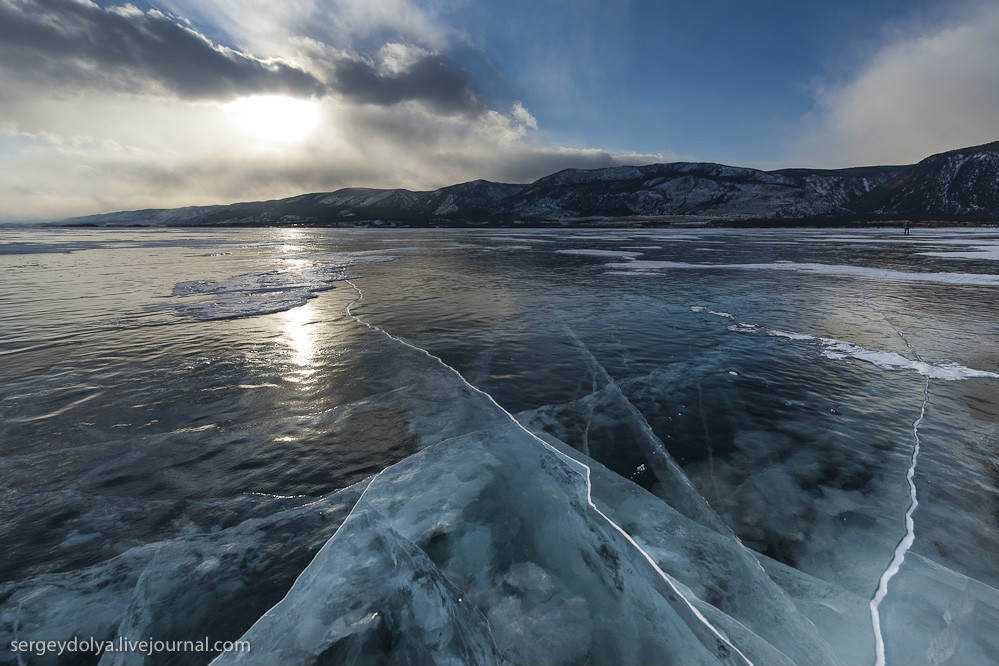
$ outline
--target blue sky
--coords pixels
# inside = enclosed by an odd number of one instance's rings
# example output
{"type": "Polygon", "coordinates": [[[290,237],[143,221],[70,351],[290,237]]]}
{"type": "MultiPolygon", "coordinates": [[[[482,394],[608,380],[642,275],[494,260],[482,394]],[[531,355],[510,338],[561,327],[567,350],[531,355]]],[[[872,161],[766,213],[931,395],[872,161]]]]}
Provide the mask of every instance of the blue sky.
{"type": "Polygon", "coordinates": [[[994,140],[999,121],[999,3],[975,1],[906,0],[816,2],[705,0],[699,2],[512,0],[503,3],[468,0],[172,0],[126,3],[83,0],[0,0],[0,219],[44,219],[129,208],[178,206],[275,197],[354,186],[429,188],[476,178],[525,182],[561,168],[681,160],[710,161],[762,168],[908,163],[942,150],[994,140]]]}

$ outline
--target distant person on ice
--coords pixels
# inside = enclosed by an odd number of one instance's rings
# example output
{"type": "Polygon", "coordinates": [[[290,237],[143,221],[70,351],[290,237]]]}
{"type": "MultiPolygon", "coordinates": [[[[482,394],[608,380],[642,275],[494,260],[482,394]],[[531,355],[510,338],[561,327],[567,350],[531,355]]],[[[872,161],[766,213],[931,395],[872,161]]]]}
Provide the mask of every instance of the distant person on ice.
{"type": "Polygon", "coordinates": [[[909,235],[910,231],[910,221],[906,220],[904,223],[904,235],[909,235]]]}

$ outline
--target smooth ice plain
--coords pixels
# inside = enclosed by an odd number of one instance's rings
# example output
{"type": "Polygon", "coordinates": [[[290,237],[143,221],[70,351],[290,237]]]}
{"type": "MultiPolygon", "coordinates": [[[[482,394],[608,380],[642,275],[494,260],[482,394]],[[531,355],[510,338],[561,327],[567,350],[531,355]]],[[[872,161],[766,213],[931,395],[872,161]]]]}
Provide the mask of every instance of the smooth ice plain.
{"type": "Polygon", "coordinates": [[[15,655],[11,641],[73,639],[248,640],[251,653],[74,655],[74,663],[267,664],[999,664],[999,358],[994,345],[999,329],[999,233],[977,230],[766,231],[762,230],[440,231],[259,229],[4,230],[0,262],[9,286],[0,296],[0,493],[0,663],[62,664],[55,655],[15,655]]]}

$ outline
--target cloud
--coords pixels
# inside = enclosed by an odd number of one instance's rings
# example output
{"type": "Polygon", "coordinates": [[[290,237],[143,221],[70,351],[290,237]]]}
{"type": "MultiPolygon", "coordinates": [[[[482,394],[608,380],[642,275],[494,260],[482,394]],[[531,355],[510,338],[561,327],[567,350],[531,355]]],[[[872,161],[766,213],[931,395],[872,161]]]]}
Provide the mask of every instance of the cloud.
{"type": "Polygon", "coordinates": [[[432,11],[432,5],[410,0],[268,0],[161,0],[156,4],[191,20],[196,24],[224,35],[223,41],[255,52],[275,54],[287,59],[295,59],[295,42],[300,39],[357,52],[373,53],[383,44],[395,42],[416,45],[430,50],[443,51],[448,47],[454,31],[432,11]]]}
{"type": "Polygon", "coordinates": [[[937,152],[992,141],[999,137],[999,19],[999,6],[991,4],[979,8],[972,16],[948,26],[935,28],[902,38],[881,48],[858,74],[844,85],[818,89],[816,110],[805,119],[803,132],[792,148],[793,159],[800,163],[823,163],[841,166],[864,164],[911,163],[937,152]]]}
{"type": "Polygon", "coordinates": [[[528,182],[566,167],[592,168],[654,161],[661,156],[616,156],[605,151],[536,145],[525,134],[527,129],[511,115],[489,110],[479,115],[443,115],[421,101],[411,100],[388,106],[347,104],[335,96],[315,101],[321,121],[305,139],[291,143],[266,141],[266,128],[248,128],[232,114],[242,112],[238,106],[135,97],[127,99],[108,94],[90,97],[84,107],[72,98],[52,100],[37,109],[36,126],[5,124],[0,131],[0,194],[7,215],[15,219],[54,219],[91,213],[154,207],[173,207],[280,198],[312,191],[327,191],[354,186],[429,189],[480,178],[509,182],[528,182]]]}
{"type": "MultiPolygon", "coordinates": [[[[439,51],[394,41],[383,44],[372,57],[302,36],[287,36],[285,47],[291,59],[263,58],[214,43],[181,19],[154,9],[143,11],[130,4],[103,8],[86,0],[0,0],[0,57],[5,61],[6,79],[27,87],[116,90],[134,94],[170,94],[191,100],[226,100],[253,94],[278,94],[309,96],[337,93],[352,101],[366,104],[393,105],[406,100],[420,100],[444,113],[483,113],[485,105],[460,65],[439,51]]],[[[353,15],[360,10],[354,3],[340,1],[353,15]]],[[[386,3],[374,2],[371,7],[383,6],[379,16],[384,17],[386,3]]],[[[369,30],[381,21],[369,22],[369,30]]],[[[272,26],[280,33],[287,28],[272,26]]],[[[299,23],[284,15],[291,24],[299,23]]]]}
{"type": "Polygon", "coordinates": [[[512,114],[512,118],[521,126],[524,128],[538,129],[537,121],[520,101],[514,103],[512,114]]]}
{"type": "MultiPolygon", "coordinates": [[[[124,5],[101,8],[88,0],[0,0],[0,199],[5,219],[50,219],[128,209],[198,205],[277,198],[354,186],[430,189],[478,178],[524,183],[566,167],[591,168],[662,160],[662,155],[616,155],[600,150],[537,144],[538,122],[523,101],[498,103],[482,92],[490,83],[467,74],[468,42],[450,46],[451,29],[406,0],[289,0],[285,2],[203,0],[215,23],[200,25],[190,16],[124,5]],[[315,26],[334,9],[341,12],[320,29],[315,26]]],[[[179,2],[163,4],[174,13],[179,2]]]]}
{"type": "Polygon", "coordinates": [[[432,51],[397,43],[390,43],[382,47],[379,52],[381,63],[355,55],[342,56],[332,63],[332,85],[339,93],[352,100],[364,103],[390,106],[406,100],[422,100],[439,111],[447,113],[465,112],[480,113],[485,110],[485,105],[472,89],[468,76],[445,56],[432,51]]]}
{"type": "Polygon", "coordinates": [[[172,17],[156,10],[142,11],[131,5],[104,9],[86,0],[0,0],[0,54],[9,76],[16,75],[21,82],[77,88],[98,87],[134,92],[164,92],[190,99],[221,99],[263,92],[296,95],[309,95],[321,92],[322,84],[311,74],[277,59],[265,60],[213,43],[201,34],[172,17]]]}

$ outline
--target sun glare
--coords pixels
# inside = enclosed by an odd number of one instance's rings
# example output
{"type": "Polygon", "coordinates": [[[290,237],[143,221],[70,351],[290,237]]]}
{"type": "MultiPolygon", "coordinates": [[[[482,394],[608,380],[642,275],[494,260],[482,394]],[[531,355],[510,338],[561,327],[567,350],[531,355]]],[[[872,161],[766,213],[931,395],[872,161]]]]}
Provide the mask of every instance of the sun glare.
{"type": "Polygon", "coordinates": [[[291,144],[303,141],[317,128],[321,119],[321,104],[317,101],[274,95],[263,95],[240,98],[223,106],[234,118],[237,126],[257,140],[272,144],[291,144]]]}
{"type": "Polygon", "coordinates": [[[282,339],[289,347],[291,362],[298,368],[287,378],[298,383],[302,381],[317,371],[314,361],[317,351],[316,329],[313,325],[316,315],[315,311],[310,302],[283,312],[285,323],[282,339]]]}

